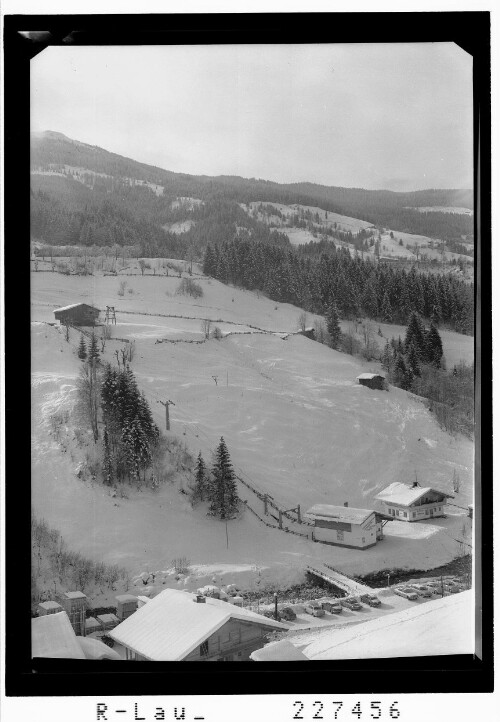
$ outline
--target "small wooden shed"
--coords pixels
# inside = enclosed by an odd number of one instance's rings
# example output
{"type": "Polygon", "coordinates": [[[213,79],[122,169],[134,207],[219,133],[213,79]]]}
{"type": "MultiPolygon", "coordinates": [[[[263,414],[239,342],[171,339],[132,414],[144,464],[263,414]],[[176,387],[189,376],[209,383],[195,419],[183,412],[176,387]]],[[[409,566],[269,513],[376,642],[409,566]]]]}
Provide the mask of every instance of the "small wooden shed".
{"type": "Polygon", "coordinates": [[[369,373],[364,373],[357,377],[358,383],[362,385],[366,386],[372,389],[377,389],[384,390],[386,387],[386,381],[385,376],[381,374],[369,373]]]}
{"type": "Polygon", "coordinates": [[[77,303],[62,307],[54,310],[55,319],[60,321],[61,325],[69,324],[75,326],[94,326],[99,317],[100,311],[98,308],[85,303],[77,303]]]}

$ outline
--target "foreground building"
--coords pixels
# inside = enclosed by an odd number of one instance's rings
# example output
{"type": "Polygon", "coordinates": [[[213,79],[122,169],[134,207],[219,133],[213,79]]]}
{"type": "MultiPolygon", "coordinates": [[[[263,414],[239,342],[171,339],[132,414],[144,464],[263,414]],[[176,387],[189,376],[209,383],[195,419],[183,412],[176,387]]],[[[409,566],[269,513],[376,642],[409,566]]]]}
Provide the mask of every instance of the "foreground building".
{"type": "Polygon", "coordinates": [[[76,635],[66,611],[61,611],[43,615],[32,619],[32,658],[41,658],[87,659],[96,660],[120,660],[119,655],[98,639],[85,637],[76,635]]]}
{"type": "Polygon", "coordinates": [[[355,508],[347,506],[341,506],[318,504],[309,509],[304,516],[314,522],[314,539],[317,541],[347,548],[362,549],[368,549],[384,538],[383,527],[387,522],[394,519],[389,515],[372,510],[355,508]]]}
{"type": "Polygon", "coordinates": [[[287,626],[274,620],[220,600],[173,589],[166,589],[109,632],[109,636],[124,647],[127,660],[153,661],[247,661],[253,651],[264,646],[267,633],[287,630],[287,626]]]}
{"type": "Polygon", "coordinates": [[[445,515],[444,509],[447,498],[454,498],[454,496],[429,487],[422,487],[415,481],[411,486],[395,481],[374,497],[382,502],[385,512],[393,518],[400,520],[411,522],[434,517],[441,517],[445,515]]]}

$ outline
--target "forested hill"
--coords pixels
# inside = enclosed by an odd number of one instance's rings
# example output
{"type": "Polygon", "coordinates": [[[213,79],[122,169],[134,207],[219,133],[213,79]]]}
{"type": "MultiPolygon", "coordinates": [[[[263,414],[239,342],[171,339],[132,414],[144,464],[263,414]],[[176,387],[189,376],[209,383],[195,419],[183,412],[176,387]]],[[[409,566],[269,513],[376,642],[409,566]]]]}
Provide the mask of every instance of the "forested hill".
{"type": "MultiPolygon", "coordinates": [[[[236,176],[198,176],[176,173],[129,159],[103,149],[73,140],[59,133],[48,131],[31,136],[31,160],[33,169],[44,171],[60,171],[80,180],[73,169],[86,170],[100,175],[84,205],[92,204],[99,207],[106,193],[108,205],[117,203],[121,212],[126,211],[137,222],[137,199],[146,200],[146,213],[154,205],[154,212],[146,220],[157,228],[158,220],[165,219],[168,214],[162,213],[177,197],[188,197],[200,199],[206,202],[218,201],[248,203],[252,201],[272,202],[318,206],[326,210],[364,220],[381,227],[458,242],[463,236],[471,237],[473,233],[473,219],[467,215],[438,212],[419,212],[418,207],[458,207],[473,208],[473,196],[471,190],[425,190],[407,193],[324,186],[308,182],[288,184],[281,184],[260,179],[246,179],[236,176]],[[136,187],[130,192],[131,180],[144,182],[144,187],[136,187]],[[124,185],[129,187],[128,198],[124,197],[124,185]]],[[[74,188],[72,192],[65,184],[49,182],[49,176],[37,176],[36,190],[47,194],[42,203],[62,203],[63,207],[69,202],[75,210],[80,210],[82,199],[74,188]]],[[[126,238],[136,235],[125,231],[126,238]]]]}

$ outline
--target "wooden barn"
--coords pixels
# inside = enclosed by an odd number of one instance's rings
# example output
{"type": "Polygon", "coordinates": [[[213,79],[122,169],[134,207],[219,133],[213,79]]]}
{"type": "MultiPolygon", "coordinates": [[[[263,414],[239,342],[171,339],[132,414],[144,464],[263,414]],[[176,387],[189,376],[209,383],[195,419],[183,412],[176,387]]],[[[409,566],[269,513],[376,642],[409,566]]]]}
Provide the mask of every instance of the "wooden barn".
{"type": "Polygon", "coordinates": [[[358,383],[362,385],[366,386],[372,389],[376,389],[383,390],[386,388],[386,381],[385,376],[381,374],[369,373],[364,373],[357,377],[358,383]]]}
{"type": "Polygon", "coordinates": [[[297,332],[298,335],[302,335],[310,339],[311,340],[316,340],[316,336],[314,327],[307,327],[303,329],[299,329],[297,332]]]}
{"type": "Polygon", "coordinates": [[[100,310],[95,307],[85,303],[77,303],[62,307],[54,310],[55,319],[60,321],[61,325],[86,326],[94,326],[99,318],[100,310]]]}

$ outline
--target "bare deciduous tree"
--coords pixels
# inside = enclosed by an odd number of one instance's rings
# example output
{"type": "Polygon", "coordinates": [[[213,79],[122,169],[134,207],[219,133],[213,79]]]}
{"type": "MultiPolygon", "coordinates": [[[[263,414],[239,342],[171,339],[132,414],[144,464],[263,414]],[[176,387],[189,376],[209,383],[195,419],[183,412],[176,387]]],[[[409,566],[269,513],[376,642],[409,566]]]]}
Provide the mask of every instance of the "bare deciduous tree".
{"type": "Polygon", "coordinates": [[[306,312],[302,312],[299,316],[298,318],[298,322],[300,330],[303,332],[306,330],[308,317],[306,312]]]}
{"type": "Polygon", "coordinates": [[[201,324],[201,329],[204,335],[205,339],[209,339],[210,335],[211,325],[211,321],[208,319],[204,319],[201,324]]]}

